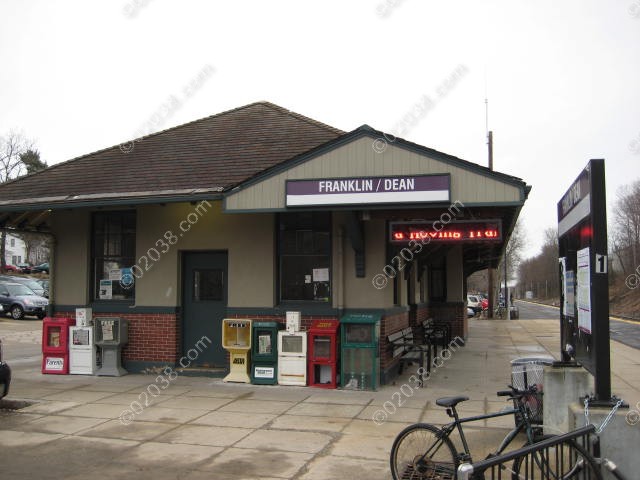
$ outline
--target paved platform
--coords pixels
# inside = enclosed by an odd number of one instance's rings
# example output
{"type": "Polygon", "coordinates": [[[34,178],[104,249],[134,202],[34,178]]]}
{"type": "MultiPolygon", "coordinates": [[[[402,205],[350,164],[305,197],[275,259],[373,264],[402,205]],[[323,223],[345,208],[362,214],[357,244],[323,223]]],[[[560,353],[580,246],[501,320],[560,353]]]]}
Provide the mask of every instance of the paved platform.
{"type": "MultiPolygon", "coordinates": [[[[408,424],[419,421],[441,423],[449,421],[443,409],[434,404],[439,396],[463,394],[471,398],[460,406],[461,415],[498,411],[507,404],[494,393],[504,388],[510,376],[510,360],[517,357],[558,353],[557,320],[500,321],[496,320],[470,320],[470,339],[465,347],[454,350],[441,359],[424,389],[415,388],[412,371],[376,392],[359,392],[296,387],[229,384],[208,378],[184,377],[164,379],[151,375],[128,375],[120,378],[41,375],[35,367],[16,369],[9,399],[34,402],[24,409],[0,412],[0,462],[2,479],[83,479],[90,475],[105,479],[132,476],[142,479],[287,479],[390,478],[388,456],[395,435],[408,424]]],[[[633,405],[640,400],[640,351],[612,341],[613,390],[633,405]]],[[[477,423],[466,429],[475,458],[482,458],[502,437],[514,421],[511,416],[477,423]]],[[[13,341],[33,341],[26,333],[13,341]]]]}

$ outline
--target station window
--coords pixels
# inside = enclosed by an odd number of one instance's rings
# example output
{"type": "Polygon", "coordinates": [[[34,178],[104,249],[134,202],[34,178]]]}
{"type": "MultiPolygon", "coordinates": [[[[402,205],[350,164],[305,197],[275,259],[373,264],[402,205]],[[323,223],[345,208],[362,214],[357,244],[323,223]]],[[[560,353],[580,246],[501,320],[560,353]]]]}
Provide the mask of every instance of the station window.
{"type": "Polygon", "coordinates": [[[305,301],[330,302],[331,296],[331,214],[327,212],[301,212],[283,214],[279,216],[278,243],[279,277],[279,285],[280,301],[305,301]]]}
{"type": "Polygon", "coordinates": [[[136,211],[125,211],[99,212],[93,215],[92,239],[93,295],[95,300],[132,300],[135,296],[135,278],[130,274],[130,269],[135,263],[136,211]]]}

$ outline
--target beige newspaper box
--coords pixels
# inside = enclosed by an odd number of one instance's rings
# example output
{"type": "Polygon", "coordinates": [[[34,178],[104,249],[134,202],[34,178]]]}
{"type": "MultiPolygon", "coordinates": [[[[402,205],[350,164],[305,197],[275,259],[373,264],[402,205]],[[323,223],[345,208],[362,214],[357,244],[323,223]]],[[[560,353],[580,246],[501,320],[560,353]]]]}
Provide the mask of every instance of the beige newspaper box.
{"type": "Polygon", "coordinates": [[[222,380],[226,382],[250,383],[249,369],[250,365],[249,359],[251,346],[252,332],[252,321],[249,319],[223,319],[222,326],[222,347],[230,352],[230,368],[229,374],[222,380]]]}

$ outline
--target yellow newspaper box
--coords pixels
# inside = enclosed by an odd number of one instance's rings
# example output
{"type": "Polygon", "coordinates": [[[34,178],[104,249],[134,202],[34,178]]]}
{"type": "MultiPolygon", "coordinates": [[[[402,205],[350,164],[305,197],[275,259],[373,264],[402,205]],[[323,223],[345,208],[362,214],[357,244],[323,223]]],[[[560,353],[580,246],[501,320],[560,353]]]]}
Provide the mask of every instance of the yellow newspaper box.
{"type": "Polygon", "coordinates": [[[222,347],[230,352],[230,373],[222,380],[225,382],[231,382],[250,383],[249,370],[250,365],[249,358],[251,346],[252,332],[252,321],[248,319],[223,319],[222,328],[222,347]]]}

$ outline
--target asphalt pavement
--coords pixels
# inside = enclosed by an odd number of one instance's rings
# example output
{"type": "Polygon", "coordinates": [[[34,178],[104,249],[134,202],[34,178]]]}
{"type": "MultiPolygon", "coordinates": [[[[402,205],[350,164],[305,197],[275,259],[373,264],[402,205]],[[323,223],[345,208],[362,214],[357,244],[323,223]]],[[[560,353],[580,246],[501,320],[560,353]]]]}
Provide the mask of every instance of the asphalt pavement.
{"type": "MultiPolygon", "coordinates": [[[[617,341],[634,348],[640,349],[640,322],[636,322],[612,317],[610,320],[610,338],[617,341]]],[[[559,308],[520,300],[514,302],[518,306],[521,320],[542,319],[559,319],[559,308]]]]}

